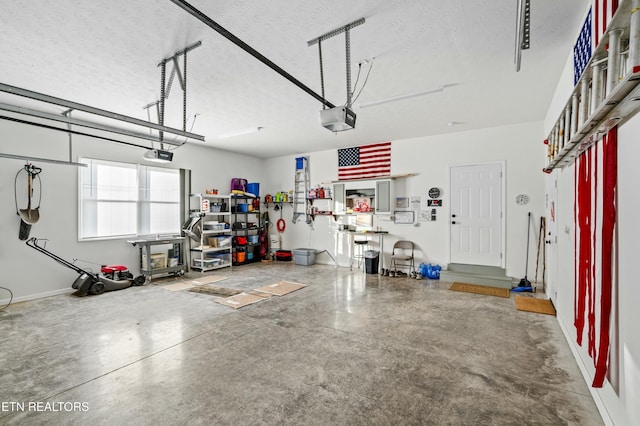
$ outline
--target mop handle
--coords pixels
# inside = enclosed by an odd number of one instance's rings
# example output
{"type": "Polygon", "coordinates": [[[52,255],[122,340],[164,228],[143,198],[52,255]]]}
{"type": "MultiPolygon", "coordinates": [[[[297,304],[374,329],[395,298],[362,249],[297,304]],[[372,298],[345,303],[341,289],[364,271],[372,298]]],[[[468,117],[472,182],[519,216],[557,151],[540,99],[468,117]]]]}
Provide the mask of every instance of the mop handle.
{"type": "Polygon", "coordinates": [[[531,212],[528,212],[527,237],[526,261],[525,268],[525,277],[527,277],[528,273],[528,269],[529,249],[530,234],[531,220],[531,212]]]}

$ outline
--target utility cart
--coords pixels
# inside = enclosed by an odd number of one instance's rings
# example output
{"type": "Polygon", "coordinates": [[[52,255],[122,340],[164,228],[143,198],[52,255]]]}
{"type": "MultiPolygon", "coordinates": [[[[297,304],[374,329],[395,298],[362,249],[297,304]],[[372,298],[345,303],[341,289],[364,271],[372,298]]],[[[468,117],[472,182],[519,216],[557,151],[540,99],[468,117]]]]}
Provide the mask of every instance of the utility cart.
{"type": "Polygon", "coordinates": [[[186,269],[184,251],[184,246],[185,238],[180,236],[173,236],[169,237],[160,237],[148,239],[140,239],[126,241],[135,247],[138,246],[140,254],[140,273],[151,280],[152,276],[161,275],[184,275],[186,269]],[[154,253],[152,247],[161,245],[168,246],[161,253],[157,246],[154,253]]]}

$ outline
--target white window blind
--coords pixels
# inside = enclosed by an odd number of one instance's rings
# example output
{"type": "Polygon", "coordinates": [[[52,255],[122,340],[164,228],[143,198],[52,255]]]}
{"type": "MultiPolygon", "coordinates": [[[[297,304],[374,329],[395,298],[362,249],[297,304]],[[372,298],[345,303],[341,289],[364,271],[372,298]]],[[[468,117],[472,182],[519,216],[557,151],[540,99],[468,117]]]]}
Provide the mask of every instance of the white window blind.
{"type": "Polygon", "coordinates": [[[178,170],[167,169],[131,164],[92,159],[82,158],[78,161],[89,166],[80,170],[79,201],[80,208],[79,217],[79,240],[140,236],[157,234],[180,233],[180,179],[178,170]]]}

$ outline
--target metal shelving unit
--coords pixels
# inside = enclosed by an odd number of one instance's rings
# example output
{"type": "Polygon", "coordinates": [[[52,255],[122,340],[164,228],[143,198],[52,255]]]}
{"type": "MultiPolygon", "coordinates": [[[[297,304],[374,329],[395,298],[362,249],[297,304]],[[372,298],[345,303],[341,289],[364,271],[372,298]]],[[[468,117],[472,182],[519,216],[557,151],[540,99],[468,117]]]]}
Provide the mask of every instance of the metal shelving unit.
{"type": "Polygon", "coordinates": [[[260,234],[264,232],[264,228],[260,208],[260,199],[250,196],[233,194],[231,197],[231,214],[232,223],[231,230],[234,237],[232,257],[234,266],[242,265],[261,261],[266,252],[261,255],[261,249],[260,234]]]}
{"type": "Polygon", "coordinates": [[[229,222],[230,218],[230,196],[213,194],[191,194],[190,199],[190,216],[192,221],[196,223],[187,233],[191,237],[189,263],[191,268],[199,270],[203,272],[232,266],[231,256],[232,250],[232,234],[229,222]]]}

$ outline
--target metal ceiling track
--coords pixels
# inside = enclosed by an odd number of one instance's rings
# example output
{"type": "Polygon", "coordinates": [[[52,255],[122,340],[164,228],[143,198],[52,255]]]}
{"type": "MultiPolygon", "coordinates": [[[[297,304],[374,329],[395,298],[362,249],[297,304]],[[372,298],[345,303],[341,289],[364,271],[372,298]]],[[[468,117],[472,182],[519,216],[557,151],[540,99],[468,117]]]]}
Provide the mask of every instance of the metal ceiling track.
{"type": "Polygon", "coordinates": [[[56,160],[43,158],[28,156],[16,155],[10,154],[0,153],[0,158],[4,158],[20,160],[26,161],[28,162],[49,163],[61,165],[66,165],[78,167],[88,167],[88,165],[86,164],[67,161],[56,160]]]}
{"type": "Polygon", "coordinates": [[[324,105],[329,108],[334,108],[335,105],[326,100],[321,96],[280,67],[243,41],[187,2],[182,0],[170,0],[175,4],[199,20],[260,61],[289,81],[302,90],[324,105]]]}
{"type": "MultiPolygon", "coordinates": [[[[104,117],[118,121],[152,129],[186,138],[200,141],[204,141],[204,136],[165,126],[160,125],[155,123],[116,113],[106,110],[48,95],[13,86],[4,83],[0,83],[0,91],[11,94],[32,99],[46,103],[65,107],[73,110],[82,111],[87,113],[104,117]]],[[[109,126],[100,126],[102,130],[112,133],[126,134],[120,129],[114,128],[109,126]]],[[[96,124],[80,120],[70,124],[82,125],[81,121],[85,127],[97,128],[96,124]]],[[[166,141],[165,139],[164,143],[179,146],[183,145],[184,141],[166,141]]],[[[58,121],[69,123],[66,118],[58,117],[58,121]]],[[[131,132],[127,136],[138,137],[139,133],[131,132]]],[[[106,139],[96,135],[89,135],[101,139],[106,139]]],[[[121,142],[112,139],[110,141],[121,142]]],[[[41,116],[47,113],[40,113],[41,116]]]]}
{"type": "Polygon", "coordinates": [[[576,158],[587,150],[613,127],[624,123],[636,114],[640,109],[640,0],[623,0],[602,37],[582,75],[545,142],[548,146],[547,165],[542,171],[549,173],[557,168],[563,168],[574,163],[576,158]],[[628,42],[628,50],[623,48],[628,42]]]}
{"type": "Polygon", "coordinates": [[[529,49],[530,45],[530,0],[518,0],[517,8],[516,35],[516,41],[514,59],[516,67],[516,72],[519,72],[521,67],[521,58],[522,50],[529,49]]]}
{"type": "Polygon", "coordinates": [[[136,138],[149,140],[155,142],[160,142],[159,138],[148,134],[140,133],[89,122],[83,120],[72,118],[68,116],[49,113],[2,103],[0,103],[0,110],[11,112],[54,121],[65,123],[69,125],[74,125],[122,135],[136,138]]]}
{"type": "Polygon", "coordinates": [[[30,121],[8,116],[0,115],[0,119],[33,126],[66,133],[72,135],[79,135],[122,144],[135,147],[147,149],[154,148],[129,142],[118,140],[111,138],[107,137],[69,129],[65,129],[53,126],[47,124],[30,121]]]}

